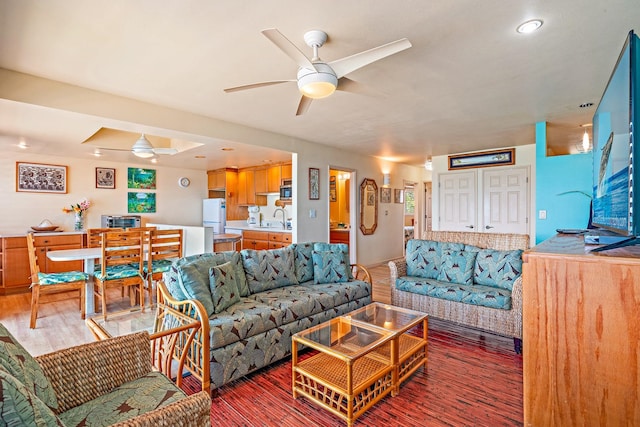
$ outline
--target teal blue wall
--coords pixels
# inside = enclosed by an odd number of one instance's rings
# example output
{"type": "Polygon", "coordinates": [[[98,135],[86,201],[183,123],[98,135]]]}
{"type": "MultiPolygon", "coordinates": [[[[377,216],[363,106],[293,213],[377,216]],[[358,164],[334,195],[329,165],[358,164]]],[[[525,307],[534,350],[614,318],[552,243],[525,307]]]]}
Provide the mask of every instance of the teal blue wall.
{"type": "Polygon", "coordinates": [[[583,229],[587,227],[590,210],[590,198],[581,193],[560,194],[571,191],[581,191],[588,194],[592,194],[592,167],[593,157],[591,153],[546,157],[546,122],[537,122],[536,128],[536,244],[553,236],[558,228],[566,228],[583,229]],[[539,219],[539,210],[547,210],[547,220],[539,219]]]}

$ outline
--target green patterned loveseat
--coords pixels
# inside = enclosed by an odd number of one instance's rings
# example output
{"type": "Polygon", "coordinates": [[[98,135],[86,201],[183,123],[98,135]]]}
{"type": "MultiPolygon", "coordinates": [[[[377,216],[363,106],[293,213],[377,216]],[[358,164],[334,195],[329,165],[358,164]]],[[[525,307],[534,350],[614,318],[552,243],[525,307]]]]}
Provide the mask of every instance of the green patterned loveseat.
{"type": "Polygon", "coordinates": [[[349,264],[348,248],[345,244],[299,243],[281,249],[232,251],[194,255],[176,260],[159,285],[159,301],[173,309],[189,315],[202,324],[202,328],[189,348],[180,351],[188,354],[185,368],[201,380],[205,389],[215,388],[286,357],[291,354],[291,336],[300,331],[363,306],[371,302],[371,278],[363,266],[349,264]]]}
{"type": "Polygon", "coordinates": [[[430,316],[514,338],[515,351],[520,352],[522,333],[522,252],[529,247],[529,235],[470,232],[428,231],[423,234],[423,238],[410,240],[407,245],[405,258],[389,261],[392,304],[425,312],[430,316]]]}

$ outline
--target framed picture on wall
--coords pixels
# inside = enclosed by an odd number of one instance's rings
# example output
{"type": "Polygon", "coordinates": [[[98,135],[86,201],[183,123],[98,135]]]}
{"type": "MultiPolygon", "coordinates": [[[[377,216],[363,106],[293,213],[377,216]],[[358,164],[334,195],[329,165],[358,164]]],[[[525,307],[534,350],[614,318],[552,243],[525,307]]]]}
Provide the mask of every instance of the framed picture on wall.
{"type": "Polygon", "coordinates": [[[337,200],[337,191],[336,180],[336,176],[334,175],[335,176],[330,176],[329,187],[329,196],[330,202],[336,202],[337,200]]]}
{"type": "Polygon", "coordinates": [[[96,188],[109,189],[116,189],[115,180],[115,176],[116,170],[113,168],[108,168],[96,167],[96,188]]]}
{"type": "Polygon", "coordinates": [[[16,192],[34,192],[57,193],[67,193],[67,166],[43,164],[20,162],[16,162],[16,192]]]}
{"type": "Polygon", "coordinates": [[[128,192],[127,199],[128,213],[156,213],[156,194],[148,192],[128,192]]]}
{"type": "Polygon", "coordinates": [[[133,189],[156,190],[156,170],[152,169],[136,168],[132,168],[128,168],[127,183],[128,188],[133,189]]]}
{"type": "Polygon", "coordinates": [[[391,188],[383,187],[381,188],[380,189],[380,202],[383,203],[391,203],[391,188]]]}
{"type": "Polygon", "coordinates": [[[404,193],[402,189],[394,189],[394,203],[403,203],[404,201],[404,193]]]}
{"type": "Polygon", "coordinates": [[[319,168],[309,168],[309,200],[319,200],[319,168]]]}

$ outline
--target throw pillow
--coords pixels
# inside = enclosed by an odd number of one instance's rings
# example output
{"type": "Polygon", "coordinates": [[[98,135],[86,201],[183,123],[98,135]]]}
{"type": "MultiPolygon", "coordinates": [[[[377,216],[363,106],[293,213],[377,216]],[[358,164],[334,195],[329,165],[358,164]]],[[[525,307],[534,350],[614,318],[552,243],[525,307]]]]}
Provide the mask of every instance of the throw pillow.
{"type": "Polygon", "coordinates": [[[415,239],[410,239],[407,243],[406,249],[407,271],[408,276],[436,279],[438,276],[440,265],[440,243],[436,241],[415,239]]]}
{"type": "Polygon", "coordinates": [[[293,249],[289,246],[284,248],[267,250],[255,250],[245,249],[241,251],[242,260],[250,291],[253,294],[267,290],[286,286],[298,284],[295,269],[293,249]]]}
{"type": "Polygon", "coordinates": [[[436,280],[463,285],[470,285],[474,282],[472,281],[475,261],[477,253],[476,252],[456,251],[447,250],[442,252],[441,259],[440,271],[436,280]]]}
{"type": "Polygon", "coordinates": [[[23,384],[26,389],[37,397],[49,407],[54,410],[58,408],[58,402],[52,385],[39,364],[2,324],[0,324],[0,366],[18,381],[23,384]]]}
{"type": "Polygon", "coordinates": [[[474,282],[478,284],[505,289],[511,291],[513,286],[513,282],[522,274],[522,250],[501,251],[490,249],[484,249],[479,252],[475,262],[474,275],[474,282]]]}
{"type": "MultiPolygon", "coordinates": [[[[348,279],[352,280],[353,278],[350,265],[349,246],[343,243],[327,243],[319,242],[314,244],[313,250],[320,252],[332,252],[342,254],[344,263],[347,267],[348,273],[348,279]]],[[[315,267],[314,270],[315,273],[315,267]]]]}
{"type": "Polygon", "coordinates": [[[296,275],[298,282],[301,283],[313,280],[314,274],[314,269],[313,265],[312,254],[314,243],[308,242],[303,243],[295,243],[290,245],[294,252],[294,260],[296,275]]]}
{"type": "Polygon", "coordinates": [[[228,262],[223,264],[216,266],[210,268],[210,286],[214,312],[216,314],[221,312],[232,305],[240,301],[240,295],[236,283],[235,270],[231,263],[228,262]]]}
{"type": "Polygon", "coordinates": [[[0,368],[0,394],[1,398],[0,425],[9,426],[25,426],[29,425],[40,426],[63,426],[62,422],[46,404],[29,390],[16,378],[4,370],[0,368]]]}
{"type": "Polygon", "coordinates": [[[324,251],[313,251],[312,253],[314,273],[314,284],[321,284],[345,282],[349,281],[349,276],[350,266],[345,262],[343,254],[338,252],[324,251]]]}
{"type": "Polygon", "coordinates": [[[208,315],[211,316],[214,312],[209,283],[208,269],[203,271],[202,265],[198,265],[195,261],[177,266],[179,282],[182,292],[189,299],[197,299],[203,306],[208,315]]]}

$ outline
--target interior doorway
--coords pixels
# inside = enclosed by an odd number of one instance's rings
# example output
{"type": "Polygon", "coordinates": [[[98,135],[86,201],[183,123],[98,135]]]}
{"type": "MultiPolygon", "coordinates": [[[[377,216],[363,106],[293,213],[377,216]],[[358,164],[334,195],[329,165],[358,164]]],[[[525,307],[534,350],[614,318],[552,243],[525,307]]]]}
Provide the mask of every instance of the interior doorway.
{"type": "Polygon", "coordinates": [[[420,234],[416,228],[418,224],[417,217],[418,210],[416,205],[417,193],[416,195],[417,187],[417,183],[415,182],[404,181],[403,196],[403,236],[404,240],[403,245],[403,254],[406,249],[406,245],[409,240],[415,238],[420,234]]]}
{"type": "Polygon", "coordinates": [[[356,223],[355,212],[356,202],[354,198],[356,194],[353,186],[355,181],[355,171],[344,168],[330,167],[329,172],[329,180],[328,184],[329,192],[329,243],[344,243],[350,246],[350,258],[353,260],[355,256],[355,236],[356,223]]]}

